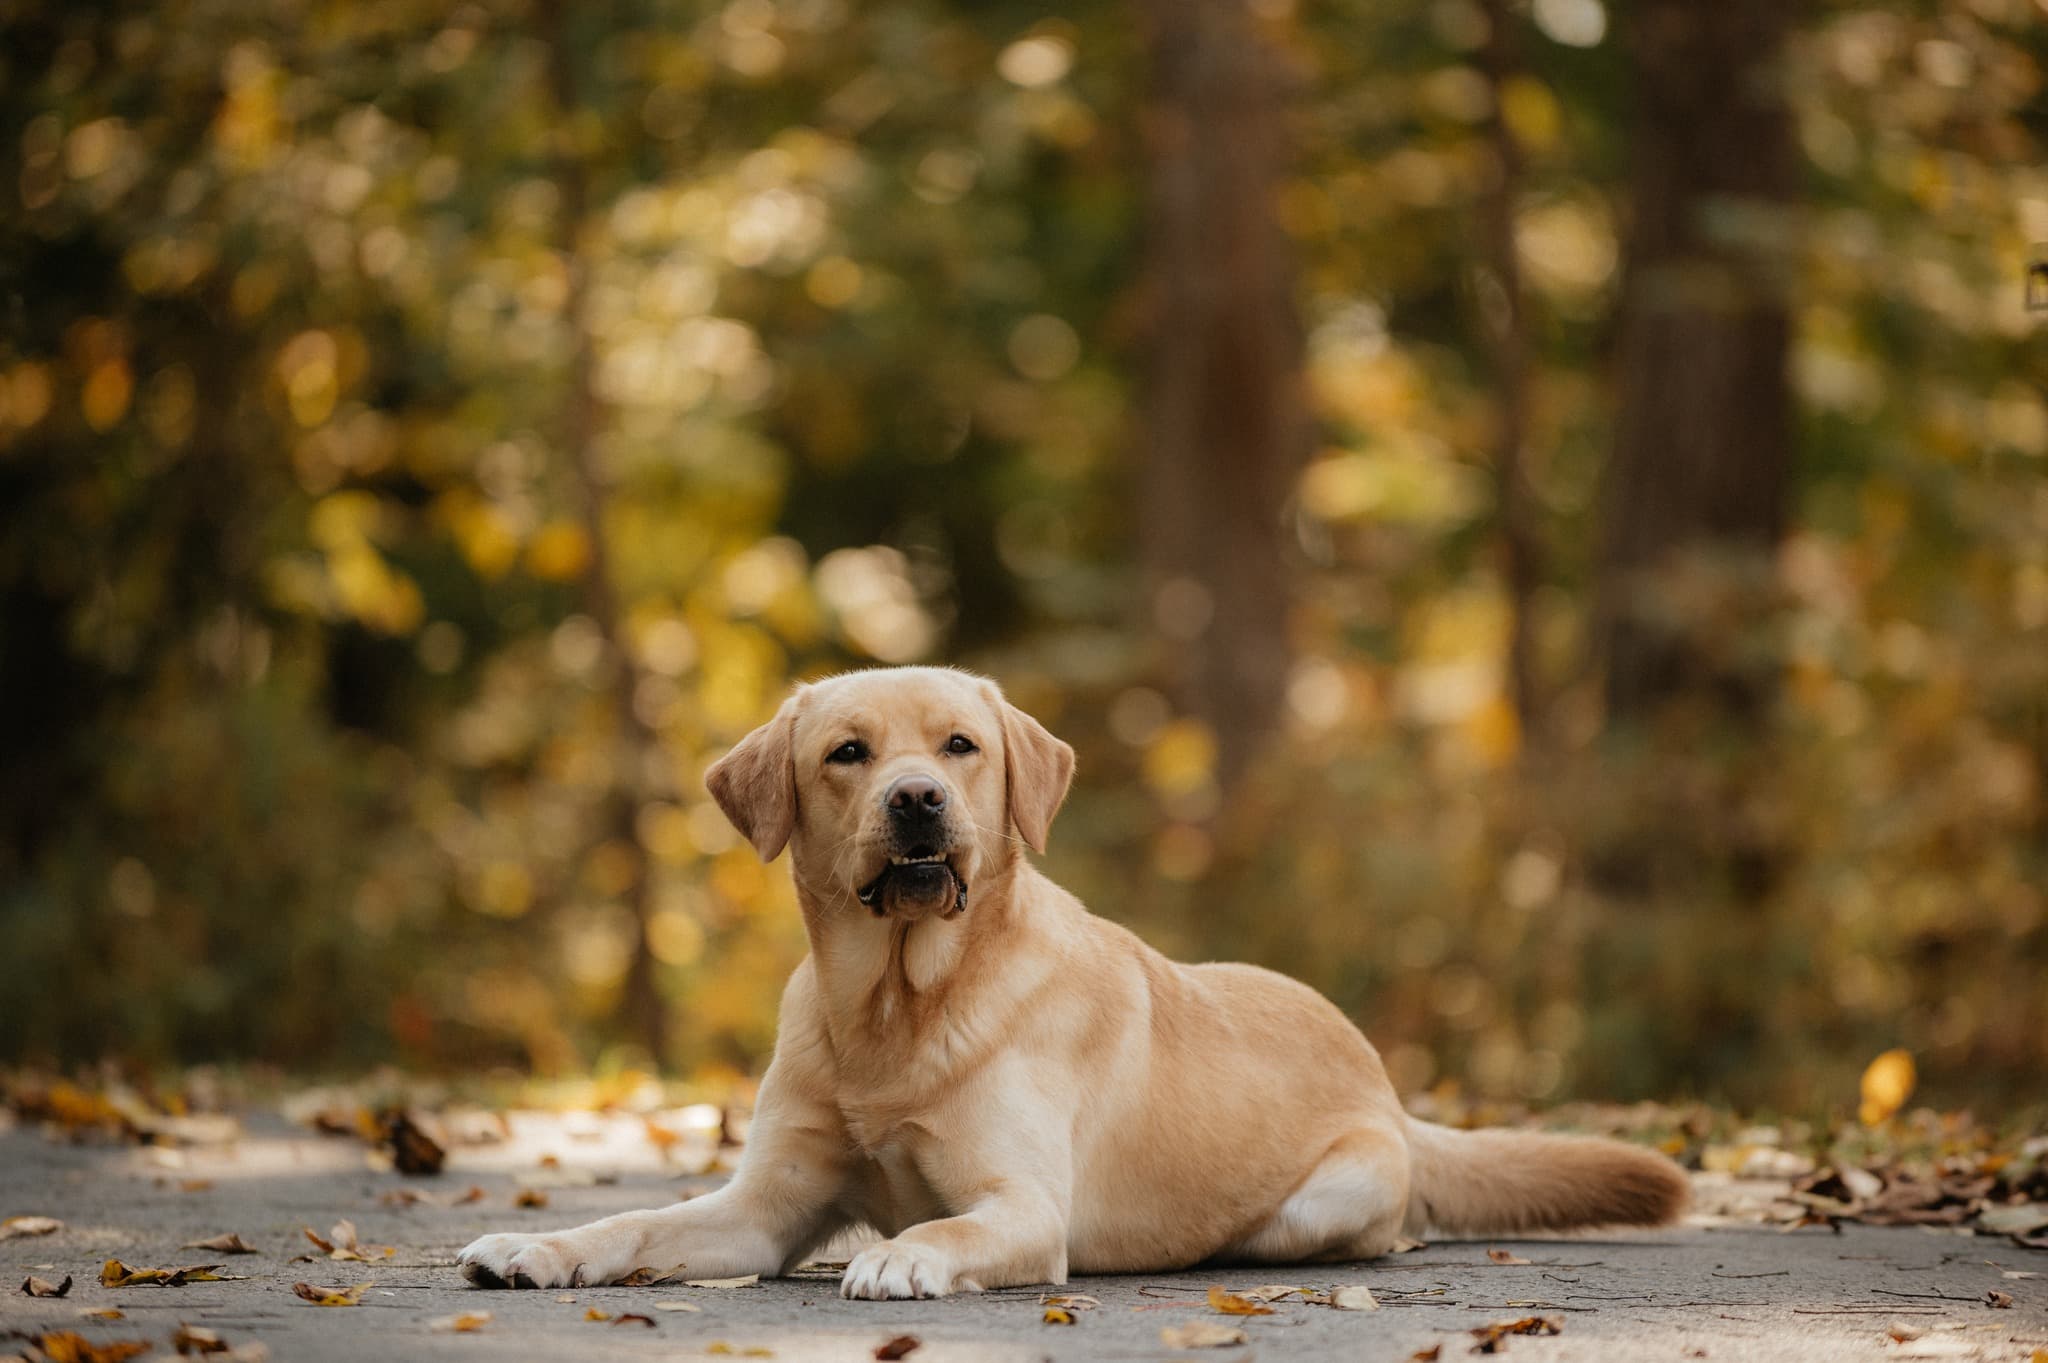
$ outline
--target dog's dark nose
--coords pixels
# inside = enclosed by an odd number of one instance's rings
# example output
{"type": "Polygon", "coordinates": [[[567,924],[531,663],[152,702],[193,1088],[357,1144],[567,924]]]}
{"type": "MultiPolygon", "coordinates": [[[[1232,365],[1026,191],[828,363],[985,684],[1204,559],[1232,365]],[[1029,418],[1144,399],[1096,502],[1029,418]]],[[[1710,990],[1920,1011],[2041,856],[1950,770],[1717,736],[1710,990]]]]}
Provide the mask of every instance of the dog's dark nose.
{"type": "Polygon", "coordinates": [[[899,778],[889,786],[885,795],[885,802],[894,815],[901,818],[935,815],[944,809],[946,802],[945,790],[937,780],[926,775],[914,774],[899,778]]]}

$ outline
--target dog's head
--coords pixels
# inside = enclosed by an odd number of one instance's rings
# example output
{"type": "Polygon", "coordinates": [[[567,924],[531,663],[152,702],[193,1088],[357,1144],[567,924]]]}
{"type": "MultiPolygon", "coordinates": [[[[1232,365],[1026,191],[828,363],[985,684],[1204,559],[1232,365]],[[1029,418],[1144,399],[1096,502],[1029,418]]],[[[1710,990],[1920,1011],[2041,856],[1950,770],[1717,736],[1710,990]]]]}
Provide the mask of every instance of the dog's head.
{"type": "Polygon", "coordinates": [[[878,915],[953,917],[971,906],[974,886],[1004,869],[1019,854],[1015,839],[1043,851],[1051,820],[1064,797],[1075,765],[1072,749],[1006,700],[993,682],[948,669],[913,667],[857,672],[798,688],[772,719],[746,737],[706,772],[706,784],[724,813],[767,861],[790,844],[798,885],[827,903],[857,902],[878,915]]]}

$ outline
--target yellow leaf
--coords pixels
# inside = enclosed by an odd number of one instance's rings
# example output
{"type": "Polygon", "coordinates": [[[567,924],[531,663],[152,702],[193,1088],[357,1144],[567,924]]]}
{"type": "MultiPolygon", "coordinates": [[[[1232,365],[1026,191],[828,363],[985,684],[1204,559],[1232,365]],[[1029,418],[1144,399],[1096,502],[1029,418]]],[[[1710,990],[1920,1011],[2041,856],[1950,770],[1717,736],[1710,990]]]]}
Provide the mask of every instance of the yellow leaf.
{"type": "Polygon", "coordinates": [[[1861,1081],[1860,1119],[1866,1126],[1875,1126],[1889,1119],[1903,1106],[1914,1090],[1917,1078],[1915,1063],[1910,1053],[1903,1049],[1892,1049],[1877,1056],[1864,1071],[1861,1081]]]}
{"type": "Polygon", "coordinates": [[[431,1329],[441,1332],[467,1333],[477,1331],[492,1321],[494,1315],[489,1312],[464,1312],[438,1318],[429,1323],[431,1329]]]}
{"type": "Polygon", "coordinates": [[[1227,1315],[1249,1316],[1275,1314],[1271,1308],[1241,1295],[1234,1294],[1219,1286],[1212,1286],[1207,1293],[1208,1304],[1214,1310],[1227,1315]]]}
{"type": "Polygon", "coordinates": [[[572,522],[556,521],[543,526],[533,534],[526,548],[526,566],[535,577],[553,581],[569,581],[578,577],[590,562],[590,542],[582,527],[572,522]]]}
{"type": "Polygon", "coordinates": [[[1042,1318],[1045,1324],[1072,1325],[1076,1322],[1074,1315],[1069,1311],[1061,1307],[1054,1306],[1046,1308],[1042,1318]]]}
{"type": "Polygon", "coordinates": [[[54,1218],[37,1215],[17,1215],[0,1222],[0,1240],[47,1235],[63,1228],[64,1223],[54,1218]]]}
{"type": "Polygon", "coordinates": [[[303,1282],[294,1284],[293,1290],[296,1295],[312,1304],[322,1307],[353,1307],[359,1305],[363,1295],[373,1284],[363,1283],[348,1287],[320,1287],[303,1282]]]}

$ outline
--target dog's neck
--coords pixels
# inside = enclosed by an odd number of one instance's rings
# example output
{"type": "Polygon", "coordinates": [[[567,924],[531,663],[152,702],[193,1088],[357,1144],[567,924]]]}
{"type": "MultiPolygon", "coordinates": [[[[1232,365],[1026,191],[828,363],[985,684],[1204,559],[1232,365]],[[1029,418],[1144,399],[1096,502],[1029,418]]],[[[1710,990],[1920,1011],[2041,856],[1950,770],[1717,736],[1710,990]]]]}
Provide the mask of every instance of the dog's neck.
{"type": "Polygon", "coordinates": [[[978,971],[988,958],[987,944],[1004,931],[1017,912],[1019,882],[1035,873],[1019,852],[972,886],[966,910],[950,920],[934,915],[911,921],[892,915],[877,917],[848,891],[819,893],[797,879],[797,894],[803,913],[814,971],[833,1033],[847,1038],[864,1031],[887,1030],[907,1012],[934,1007],[954,985],[978,971]]]}

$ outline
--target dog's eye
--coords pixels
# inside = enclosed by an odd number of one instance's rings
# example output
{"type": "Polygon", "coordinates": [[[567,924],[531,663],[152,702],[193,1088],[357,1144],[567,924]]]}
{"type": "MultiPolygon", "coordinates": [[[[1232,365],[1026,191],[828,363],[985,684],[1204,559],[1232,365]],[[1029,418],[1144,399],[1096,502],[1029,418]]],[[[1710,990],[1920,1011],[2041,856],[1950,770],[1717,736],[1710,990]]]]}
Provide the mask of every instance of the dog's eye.
{"type": "Polygon", "coordinates": [[[978,751],[972,740],[961,734],[953,734],[949,740],[945,750],[949,753],[957,755],[969,754],[978,751]]]}
{"type": "Polygon", "coordinates": [[[849,740],[831,751],[827,756],[827,761],[836,764],[854,764],[864,761],[868,755],[867,746],[856,740],[849,740]]]}

